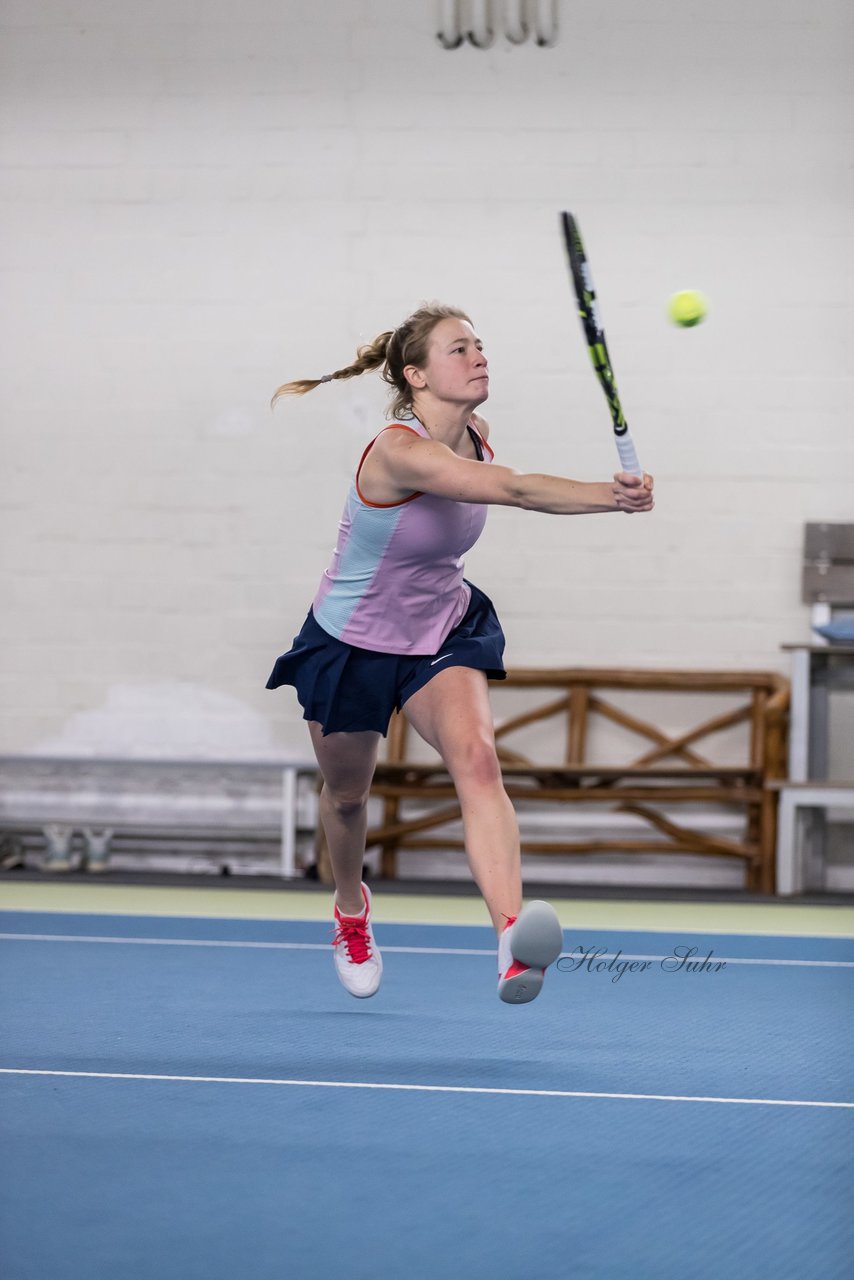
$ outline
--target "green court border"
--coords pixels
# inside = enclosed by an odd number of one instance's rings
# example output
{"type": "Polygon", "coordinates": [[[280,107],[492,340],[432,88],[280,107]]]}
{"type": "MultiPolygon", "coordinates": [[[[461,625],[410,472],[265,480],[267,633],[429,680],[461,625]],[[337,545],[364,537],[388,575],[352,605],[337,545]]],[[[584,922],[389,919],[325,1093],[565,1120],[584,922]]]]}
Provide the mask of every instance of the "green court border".
{"type": "MultiPolygon", "coordinates": [[[[47,884],[4,884],[0,885],[0,910],[143,916],[313,920],[326,921],[331,919],[331,895],[287,890],[231,890],[178,886],[47,884]]],[[[854,937],[854,907],[774,902],[730,903],[551,899],[564,927],[644,931],[797,936],[854,937]]],[[[379,891],[375,899],[375,918],[378,923],[481,925],[489,924],[484,904],[478,897],[386,894],[379,891]]]]}

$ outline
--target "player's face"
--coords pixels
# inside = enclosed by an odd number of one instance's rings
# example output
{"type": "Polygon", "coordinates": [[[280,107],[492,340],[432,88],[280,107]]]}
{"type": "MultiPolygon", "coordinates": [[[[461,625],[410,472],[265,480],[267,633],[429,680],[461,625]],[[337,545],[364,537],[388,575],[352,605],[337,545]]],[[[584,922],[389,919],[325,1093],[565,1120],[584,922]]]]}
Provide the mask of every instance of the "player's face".
{"type": "Polygon", "coordinates": [[[488,367],[482,344],[469,322],[453,317],[441,320],[434,328],[430,336],[428,360],[425,366],[418,372],[424,388],[443,401],[474,407],[487,399],[489,386],[488,367]]]}

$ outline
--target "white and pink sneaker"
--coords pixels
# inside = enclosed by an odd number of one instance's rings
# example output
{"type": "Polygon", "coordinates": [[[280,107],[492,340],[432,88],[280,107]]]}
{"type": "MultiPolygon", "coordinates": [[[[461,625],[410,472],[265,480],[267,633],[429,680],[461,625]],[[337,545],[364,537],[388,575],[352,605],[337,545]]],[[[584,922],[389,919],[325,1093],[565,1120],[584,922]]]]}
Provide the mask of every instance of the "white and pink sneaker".
{"type": "Polygon", "coordinates": [[[334,908],[336,931],[333,943],[335,967],[341,983],[352,996],[359,998],[367,998],[373,996],[379,988],[382,975],[382,958],[374,940],[370,921],[371,911],[371,893],[363,882],[361,886],[365,905],[362,913],[355,917],[344,916],[339,911],[337,903],[334,908]]]}
{"type": "Polygon", "coordinates": [[[546,968],[554,962],[561,953],[563,942],[562,930],[555,910],[545,901],[535,900],[526,904],[517,917],[510,917],[499,939],[498,952],[498,995],[502,1001],[514,1004],[526,1003],[535,999],[542,987],[546,968]]]}

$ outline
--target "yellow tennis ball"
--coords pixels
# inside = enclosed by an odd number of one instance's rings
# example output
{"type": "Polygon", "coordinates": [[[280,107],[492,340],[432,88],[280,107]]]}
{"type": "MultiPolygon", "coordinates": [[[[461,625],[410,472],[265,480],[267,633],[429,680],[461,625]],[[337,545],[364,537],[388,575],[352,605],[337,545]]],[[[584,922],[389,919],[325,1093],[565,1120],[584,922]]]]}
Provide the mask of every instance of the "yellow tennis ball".
{"type": "Polygon", "coordinates": [[[706,315],[708,304],[703,294],[695,290],[685,290],[674,293],[670,298],[668,305],[668,314],[675,323],[683,327],[692,327],[700,323],[706,315]]]}

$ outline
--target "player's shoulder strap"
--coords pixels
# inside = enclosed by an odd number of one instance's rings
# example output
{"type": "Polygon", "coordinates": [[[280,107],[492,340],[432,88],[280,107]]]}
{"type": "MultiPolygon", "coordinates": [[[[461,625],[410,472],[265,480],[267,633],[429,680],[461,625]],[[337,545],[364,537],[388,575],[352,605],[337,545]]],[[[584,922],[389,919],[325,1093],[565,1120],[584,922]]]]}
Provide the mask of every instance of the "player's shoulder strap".
{"type": "Polygon", "coordinates": [[[385,504],[373,503],[367,500],[362,493],[359,484],[360,474],[364,463],[369,453],[381,435],[390,430],[405,430],[421,438],[419,432],[412,427],[402,423],[393,423],[382,428],[372,440],[368,443],[363,452],[355,472],[354,483],[357,496],[364,506],[377,509],[398,507],[410,502],[419,497],[423,496],[419,490],[398,502],[385,504]]]}
{"type": "Polygon", "coordinates": [[[490,462],[494,459],[494,451],[489,443],[470,422],[467,426],[467,430],[474,445],[477,458],[480,462],[486,460],[486,452],[488,452],[490,462]]]}
{"type": "Polygon", "coordinates": [[[484,456],[483,441],[479,434],[471,424],[467,424],[467,431],[473,443],[478,461],[484,461],[484,456]]]}

